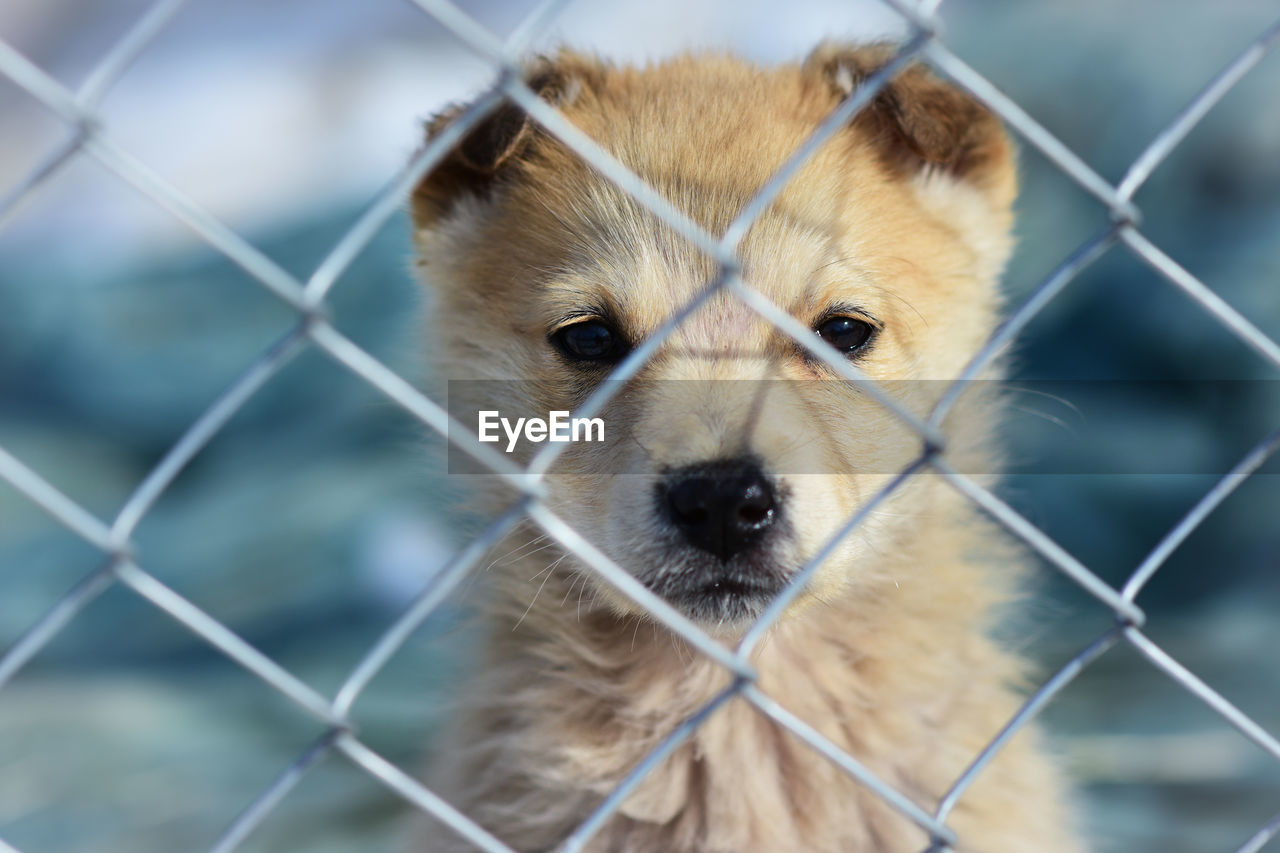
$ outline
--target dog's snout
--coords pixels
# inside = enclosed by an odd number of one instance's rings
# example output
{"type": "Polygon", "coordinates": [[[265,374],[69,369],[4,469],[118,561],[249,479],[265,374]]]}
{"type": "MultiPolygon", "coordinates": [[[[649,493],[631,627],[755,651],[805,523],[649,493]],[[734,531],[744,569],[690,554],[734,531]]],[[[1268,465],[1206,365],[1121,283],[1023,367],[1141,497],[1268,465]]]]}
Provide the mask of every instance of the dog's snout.
{"type": "Polygon", "coordinates": [[[691,466],[672,472],[666,480],[665,501],[669,517],[690,544],[727,561],[736,554],[755,546],[774,523],[777,511],[773,486],[758,464],[749,459],[733,459],[691,466]]]}

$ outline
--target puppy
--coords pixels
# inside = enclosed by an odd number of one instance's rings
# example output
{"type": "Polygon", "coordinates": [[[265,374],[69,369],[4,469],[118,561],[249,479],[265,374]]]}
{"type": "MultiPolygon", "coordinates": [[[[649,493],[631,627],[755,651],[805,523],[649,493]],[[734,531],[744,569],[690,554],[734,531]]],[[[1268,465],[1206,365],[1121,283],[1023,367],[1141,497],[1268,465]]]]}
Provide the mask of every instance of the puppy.
{"type": "MultiPolygon", "coordinates": [[[[921,438],[895,415],[722,288],[694,310],[600,414],[613,441],[569,444],[546,478],[548,507],[644,585],[722,641],[732,643],[860,507],[921,452],[921,438]]],[[[738,247],[741,279],[878,382],[906,408],[921,414],[994,329],[1016,185],[1012,148],[999,122],[976,102],[919,67],[910,67],[811,156],[752,225],[738,247]]],[[[438,374],[451,382],[454,411],[573,411],[626,355],[718,278],[717,264],[511,104],[487,117],[417,188],[411,199],[420,271],[435,294],[429,341],[438,374]]],[[[994,608],[1007,598],[1019,570],[977,511],[935,475],[909,479],[838,544],[751,656],[761,689],[928,812],[1016,709],[1022,664],[987,637],[994,608]]],[[[553,851],[660,741],[726,687],[731,677],[530,524],[497,548],[482,611],[489,636],[484,665],[462,702],[457,729],[444,737],[433,783],[455,805],[517,851],[553,851]]],[[[543,99],[700,226],[719,236],[806,138],[892,51],[825,45],[799,65],[764,69],[724,56],[690,56],[643,68],[615,67],[569,51],[530,63],[525,79],[543,99]]],[[[902,853],[928,848],[928,835],[817,752],[738,697],[718,709],[641,783],[585,848],[604,853],[902,853]]],[[[1016,737],[964,795],[947,819],[961,849],[991,853],[1072,853],[1083,849],[1065,804],[1065,788],[1031,733],[1016,737]]],[[[947,459],[989,471],[993,399],[983,399],[947,418],[947,459]]],[[[498,512],[516,497],[498,478],[478,478],[480,510],[498,512]]],[[[420,845],[431,852],[473,849],[439,826],[420,845]]],[[[433,120],[428,136],[439,135],[460,109],[433,120]]],[[[526,462],[539,447],[524,441],[511,458],[526,462]]]]}

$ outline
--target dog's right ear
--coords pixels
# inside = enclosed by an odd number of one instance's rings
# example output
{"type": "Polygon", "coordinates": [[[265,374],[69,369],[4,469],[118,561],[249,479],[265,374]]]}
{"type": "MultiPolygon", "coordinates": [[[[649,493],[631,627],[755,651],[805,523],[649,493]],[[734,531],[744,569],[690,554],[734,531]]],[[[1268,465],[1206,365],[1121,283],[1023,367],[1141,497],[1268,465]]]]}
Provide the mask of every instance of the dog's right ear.
{"type": "MultiPolygon", "coordinates": [[[[417,228],[429,227],[448,213],[459,199],[468,196],[483,197],[491,193],[502,175],[510,169],[528,149],[534,137],[544,133],[522,108],[508,99],[475,126],[415,188],[411,202],[412,214],[417,228]]],[[[538,58],[524,70],[524,81],[539,97],[553,105],[563,105],[573,100],[583,85],[581,71],[585,63],[578,57],[565,53],[555,59],[538,58]]],[[[439,136],[469,105],[462,104],[453,106],[429,120],[426,126],[426,140],[428,144],[439,136]]]]}
{"type": "MultiPolygon", "coordinates": [[[[915,172],[926,167],[980,188],[998,208],[1011,205],[1016,188],[1013,147],[998,118],[969,94],[939,78],[920,64],[912,63],[895,75],[857,116],[853,123],[862,125],[888,165],[906,172],[915,172]]],[[[857,86],[894,57],[897,48],[883,43],[857,47],[825,42],[806,59],[805,71],[822,79],[837,99],[849,96],[857,86]]]]}

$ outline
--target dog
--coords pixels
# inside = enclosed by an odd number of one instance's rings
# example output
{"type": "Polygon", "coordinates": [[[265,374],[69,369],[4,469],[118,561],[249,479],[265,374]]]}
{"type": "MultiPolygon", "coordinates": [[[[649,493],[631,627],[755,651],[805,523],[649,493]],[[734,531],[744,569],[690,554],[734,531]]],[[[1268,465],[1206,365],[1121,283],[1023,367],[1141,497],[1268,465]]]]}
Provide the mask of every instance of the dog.
{"type": "MultiPolygon", "coordinates": [[[[720,641],[733,644],[842,525],[921,452],[921,438],[897,416],[723,287],[704,297],[600,414],[614,441],[569,444],[546,476],[546,506],[637,580],[720,641]]],[[[910,65],[808,158],[745,233],[734,273],[912,411],[923,415],[991,334],[1000,315],[999,279],[1010,252],[1016,152],[999,121],[976,101],[917,65],[910,65]]],[[[411,197],[418,270],[433,296],[429,335],[437,375],[451,379],[465,410],[573,411],[633,349],[718,280],[718,264],[510,102],[481,120],[416,188],[411,197]]],[[[890,493],[832,551],[750,656],[759,689],[928,812],[1019,707],[1026,665],[989,637],[997,609],[1017,593],[1020,559],[970,504],[937,476],[919,475],[890,493]]],[[[488,646],[430,779],[452,804],[516,851],[555,850],[648,753],[731,683],[732,677],[529,522],[497,548],[480,611],[488,646]]],[[[523,78],[538,96],[702,228],[718,237],[829,114],[893,55],[890,47],[823,44],[801,63],[765,69],[726,55],[687,55],[642,68],[621,67],[572,51],[530,61],[523,78]]],[[[649,773],[582,849],[600,853],[905,853],[930,847],[928,834],[799,738],[737,696],[720,707],[649,773]]],[[[1064,780],[1034,730],[1008,742],[948,814],[958,850],[991,853],[1077,853],[1085,849],[1064,780]]],[[[987,396],[947,417],[945,458],[994,471],[998,400],[987,396]]],[[[493,476],[476,484],[478,508],[489,514],[511,506],[516,493],[493,476]]],[[[449,851],[475,848],[440,825],[416,849],[449,851]]],[[[428,139],[439,138],[466,107],[457,105],[428,123],[428,139]]],[[[526,462],[538,448],[526,441],[512,456],[526,462]]]]}

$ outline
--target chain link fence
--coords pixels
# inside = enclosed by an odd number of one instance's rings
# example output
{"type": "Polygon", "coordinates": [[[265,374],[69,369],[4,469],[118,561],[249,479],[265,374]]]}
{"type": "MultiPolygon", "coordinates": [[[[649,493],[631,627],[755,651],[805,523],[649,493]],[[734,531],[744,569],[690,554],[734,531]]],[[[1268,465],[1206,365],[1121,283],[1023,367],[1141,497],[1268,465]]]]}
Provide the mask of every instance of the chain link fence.
{"type": "MultiPolygon", "coordinates": [[[[932,851],[950,851],[958,840],[947,818],[993,757],[1079,674],[1117,644],[1129,645],[1279,762],[1280,741],[1148,638],[1138,596],[1170,556],[1235,489],[1280,448],[1280,427],[1266,437],[1217,482],[1162,539],[1119,588],[1108,584],[995,494],[948,465],[942,422],[965,382],[979,375],[1077,275],[1111,250],[1130,252],[1279,371],[1280,346],[1144,234],[1134,194],[1207,113],[1280,39],[1280,23],[1261,34],[1201,90],[1133,162],[1118,184],[1109,182],[950,49],[936,34],[937,1],[886,0],[909,28],[893,60],[855,89],[784,165],[721,236],[706,232],[545,103],[521,80],[519,59],[567,3],[544,0],[504,42],[448,0],[413,1],[494,68],[491,87],[410,162],[304,281],[290,274],[119,146],[97,112],[103,97],[184,5],[184,0],[160,0],[101,60],[78,89],[71,91],[8,45],[0,42],[0,72],[65,122],[69,138],[0,203],[2,225],[75,158],[91,157],[137,189],[296,311],[297,320],[181,436],[109,521],[92,514],[15,456],[0,447],[0,477],[102,553],[102,562],[0,656],[0,703],[4,687],[101,593],[117,585],[131,590],[318,720],[327,730],[242,811],[211,848],[216,853],[236,850],[323,756],[339,753],[400,796],[488,853],[510,853],[510,848],[364,742],[348,716],[361,692],[500,539],[526,520],[698,651],[733,674],[732,685],[666,737],[557,849],[563,853],[582,850],[649,773],[724,704],[738,697],[804,741],[927,833],[932,851]],[[719,273],[704,291],[615,367],[611,379],[634,377],[671,331],[715,293],[728,292],[894,413],[920,435],[920,455],[844,524],[732,649],[720,644],[617,565],[546,506],[542,482],[564,445],[547,444],[523,470],[455,424],[446,410],[336,329],[326,316],[326,296],[382,226],[401,209],[411,189],[475,126],[507,100],[520,106],[539,124],[713,260],[719,273]],[[269,380],[306,348],[321,353],[374,388],[510,484],[513,503],[453,557],[360,661],[333,696],[323,695],[138,564],[131,541],[136,528],[180,473],[269,380]],[[1075,250],[1010,314],[927,418],[915,417],[806,328],[743,281],[736,250],[751,225],[811,154],[854,117],[897,72],[919,60],[986,103],[1022,139],[1093,197],[1109,215],[1109,224],[1075,250]],[[837,544],[904,482],[926,470],[936,473],[1089,594],[1115,621],[1035,691],[937,803],[920,803],[892,787],[758,688],[749,655],[837,544]]],[[[1239,845],[1237,853],[1257,853],[1280,834],[1280,814],[1239,845]]],[[[621,383],[607,381],[574,415],[589,418],[600,412],[621,383]]],[[[17,851],[0,839],[0,851],[17,851]]]]}

